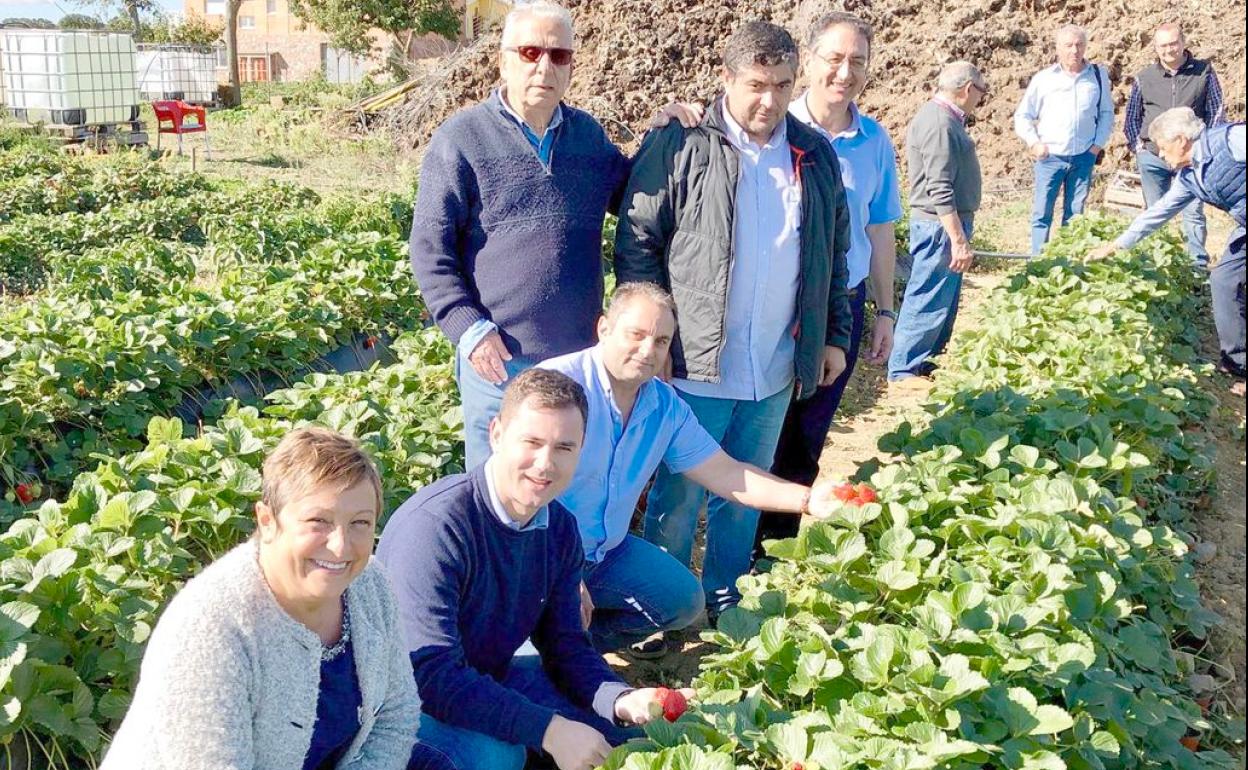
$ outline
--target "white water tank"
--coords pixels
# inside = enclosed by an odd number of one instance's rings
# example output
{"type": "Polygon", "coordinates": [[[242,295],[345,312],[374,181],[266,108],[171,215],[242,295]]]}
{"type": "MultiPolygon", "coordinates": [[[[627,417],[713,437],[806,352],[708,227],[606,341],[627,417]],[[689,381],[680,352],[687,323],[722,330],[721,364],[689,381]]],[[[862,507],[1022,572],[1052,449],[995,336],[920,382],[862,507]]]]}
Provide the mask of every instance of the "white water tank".
{"type": "Polygon", "coordinates": [[[137,119],[140,100],[136,82],[135,47],[132,37],[126,33],[24,29],[1,29],[0,34],[0,53],[7,112],[19,121],[73,126],[121,123],[137,119]]]}
{"type": "Polygon", "coordinates": [[[137,76],[140,95],[146,101],[176,99],[195,104],[212,104],[217,98],[216,53],[212,48],[166,44],[140,44],[137,48],[137,76]]]}

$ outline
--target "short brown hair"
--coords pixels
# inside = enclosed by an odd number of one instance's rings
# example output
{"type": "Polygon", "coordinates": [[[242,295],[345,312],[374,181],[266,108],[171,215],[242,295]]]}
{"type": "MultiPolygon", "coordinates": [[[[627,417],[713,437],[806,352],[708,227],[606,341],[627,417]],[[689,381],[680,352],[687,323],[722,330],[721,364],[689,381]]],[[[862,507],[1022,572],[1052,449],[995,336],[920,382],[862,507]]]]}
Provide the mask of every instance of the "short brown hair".
{"type": "Polygon", "coordinates": [[[532,400],[531,407],[539,409],[553,409],[576,408],[582,418],[583,430],[588,418],[588,401],[581,385],[562,373],[538,368],[531,368],[517,375],[508,385],[503,396],[498,417],[499,421],[507,421],[519,407],[532,400]]]}
{"type": "Polygon", "coordinates": [[[608,304],[604,314],[609,324],[613,325],[626,308],[637,298],[644,298],[656,305],[669,311],[675,321],[676,315],[676,307],[675,302],[671,294],[656,283],[650,282],[628,282],[619,285],[614,292],[608,304]]]}
{"type": "Polygon", "coordinates": [[[810,51],[814,51],[819,41],[825,33],[838,26],[848,26],[866,40],[868,49],[867,57],[870,57],[873,46],[873,29],[871,25],[857,15],[843,11],[831,11],[818,18],[810,28],[807,43],[807,47],[810,51]]]}
{"type": "Polygon", "coordinates": [[[323,427],[310,426],[295,430],[287,434],[265,460],[262,469],[262,500],[276,517],[287,504],[308,494],[314,489],[323,485],[331,486],[338,490],[346,490],[364,481],[368,481],[374,490],[378,517],[382,512],[382,492],[380,476],[373,462],[356,441],[323,427]]]}

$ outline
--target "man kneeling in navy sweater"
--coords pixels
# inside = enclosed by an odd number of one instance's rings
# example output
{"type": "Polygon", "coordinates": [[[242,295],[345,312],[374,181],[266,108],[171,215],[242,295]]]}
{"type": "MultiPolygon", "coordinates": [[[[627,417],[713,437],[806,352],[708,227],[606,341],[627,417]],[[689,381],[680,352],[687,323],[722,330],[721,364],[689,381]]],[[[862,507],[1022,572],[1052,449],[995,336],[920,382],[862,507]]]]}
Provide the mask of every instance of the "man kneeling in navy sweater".
{"type": "Polygon", "coordinates": [[[490,431],[492,458],[469,473],[447,477],[421,490],[397,509],[385,529],[377,551],[395,590],[423,710],[418,740],[443,752],[459,770],[522,770],[528,749],[547,752],[561,770],[588,770],[601,764],[612,746],[631,734],[617,725],[638,725],[648,721],[654,689],[628,689],[594,649],[581,621],[579,589],[584,558],[576,520],[556,499],[571,483],[583,443],[588,405],[582,387],[563,374],[534,368],[517,376],[509,385],[490,431]],[[541,657],[512,658],[530,637],[541,657]]]}

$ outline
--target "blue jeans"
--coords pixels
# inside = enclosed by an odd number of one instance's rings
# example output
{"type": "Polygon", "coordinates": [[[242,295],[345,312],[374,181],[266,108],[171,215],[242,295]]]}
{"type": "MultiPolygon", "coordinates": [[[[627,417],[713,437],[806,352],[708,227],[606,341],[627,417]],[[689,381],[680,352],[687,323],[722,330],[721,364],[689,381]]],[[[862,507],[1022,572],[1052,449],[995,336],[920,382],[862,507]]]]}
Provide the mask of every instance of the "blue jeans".
{"type": "MultiPolygon", "coordinates": [[[[418,730],[418,746],[424,745],[444,754],[454,770],[523,770],[529,754],[524,746],[506,743],[483,733],[449,725],[422,713],[418,730]]],[[[534,703],[552,709],[565,718],[586,724],[600,732],[614,746],[643,734],[639,728],[620,728],[589,710],[576,707],[558,690],[543,669],[538,655],[516,656],[503,685],[520,693],[534,703]]]]}
{"type": "MultiPolygon", "coordinates": [[[[1142,190],[1146,206],[1151,207],[1168,191],[1175,177],[1174,171],[1159,157],[1146,149],[1141,148],[1137,155],[1137,166],[1141,179],[1142,190]]],[[[1207,230],[1203,201],[1197,198],[1182,211],[1182,227],[1188,250],[1196,267],[1208,269],[1209,255],[1205,245],[1207,230]]]]}
{"type": "MultiPolygon", "coordinates": [[[[756,401],[710,398],[680,392],[701,424],[731,457],[761,468],[770,468],[792,392],[791,386],[769,397],[756,401]]],[[[741,597],[736,588],[736,580],[749,571],[759,511],[712,495],[707,506],[706,548],[702,572],[702,586],[709,610],[720,612],[738,603],[741,597]]],[[[663,548],[683,565],[690,565],[699,513],[708,493],[704,488],[680,474],[672,474],[661,464],[648,498],[644,530],[645,539],[663,548]]]]}
{"type": "Polygon", "coordinates": [[[584,579],[595,607],[590,632],[595,648],[605,653],[643,639],[658,631],[679,630],[692,624],[703,610],[705,601],[699,580],[689,569],[661,549],[639,537],[628,535],[619,545],[609,550],[601,562],[586,565],[584,579]]]}
{"type": "MultiPolygon", "coordinates": [[[[771,472],[786,480],[807,485],[813,484],[819,473],[819,463],[824,444],[848,382],[856,366],[865,329],[866,280],[850,292],[850,304],[852,320],[850,346],[846,356],[847,367],[832,385],[818,388],[811,397],[803,401],[793,400],[788,409],[771,472]]],[[[766,539],[782,539],[796,536],[801,519],[788,512],[762,511],[753,553],[756,559],[763,556],[762,541],[766,539]]]]}
{"type": "Polygon", "coordinates": [[[1210,281],[1214,318],[1221,352],[1241,369],[1245,363],[1245,227],[1239,226],[1231,234],[1226,251],[1220,260],[1210,271],[1210,281]]]}
{"type": "Polygon", "coordinates": [[[1056,201],[1059,193],[1063,193],[1062,225],[1083,211],[1089,189],[1096,157],[1089,151],[1078,155],[1068,156],[1051,155],[1034,163],[1035,186],[1031,227],[1031,253],[1038,256],[1051,234],[1056,201]]]}
{"type": "Polygon", "coordinates": [[[456,766],[444,752],[426,743],[417,743],[414,747],[407,766],[407,770],[459,770],[456,766]]]}
{"type": "MultiPolygon", "coordinates": [[[[952,334],[959,304],[962,274],[950,271],[951,241],[938,220],[913,218],[910,227],[910,246],[913,264],[911,277],[906,286],[894,334],[894,344],[888,365],[888,380],[893,381],[928,373],[929,359],[943,351],[952,334]]],[[[973,215],[961,214],[961,223],[968,240],[973,232],[973,215]]]]}
{"type": "Polygon", "coordinates": [[[458,349],[455,364],[455,374],[460,390],[465,432],[465,468],[470,470],[484,463],[491,454],[489,439],[489,424],[499,411],[504,390],[511,378],[534,365],[536,361],[515,356],[504,364],[509,378],[500,385],[495,385],[482,378],[472,366],[468,358],[469,351],[458,349]]]}

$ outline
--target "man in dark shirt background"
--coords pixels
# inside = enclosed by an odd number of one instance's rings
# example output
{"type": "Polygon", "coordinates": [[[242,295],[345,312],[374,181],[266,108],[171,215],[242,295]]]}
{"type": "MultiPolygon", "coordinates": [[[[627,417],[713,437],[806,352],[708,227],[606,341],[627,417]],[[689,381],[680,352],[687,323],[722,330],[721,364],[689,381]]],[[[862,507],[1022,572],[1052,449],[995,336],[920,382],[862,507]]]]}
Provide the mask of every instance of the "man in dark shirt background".
{"type": "MultiPolygon", "coordinates": [[[[1156,29],[1152,40],[1157,60],[1136,74],[1127,107],[1124,127],[1128,148],[1136,155],[1146,206],[1151,208],[1169,189],[1177,173],[1159,156],[1157,146],[1148,135],[1148,126],[1164,112],[1177,107],[1190,107],[1208,128],[1225,122],[1222,90],[1210,61],[1195,58],[1188,49],[1184,34],[1178,23],[1166,23],[1156,29]]],[[[1209,256],[1205,245],[1207,230],[1202,200],[1196,198],[1183,213],[1183,228],[1188,250],[1196,267],[1207,270],[1209,256]]]]}

